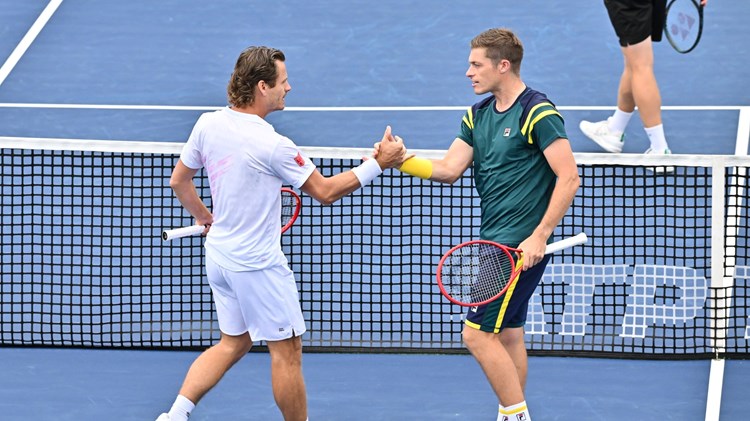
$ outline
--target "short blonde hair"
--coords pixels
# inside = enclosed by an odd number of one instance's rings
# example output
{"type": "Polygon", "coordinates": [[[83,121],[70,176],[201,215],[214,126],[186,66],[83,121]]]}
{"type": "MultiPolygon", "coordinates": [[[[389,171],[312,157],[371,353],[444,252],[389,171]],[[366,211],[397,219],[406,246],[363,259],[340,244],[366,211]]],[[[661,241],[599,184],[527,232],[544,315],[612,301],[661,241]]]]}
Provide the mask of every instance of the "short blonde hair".
{"type": "Polygon", "coordinates": [[[479,48],[486,48],[486,55],[495,66],[503,59],[508,60],[511,64],[511,69],[516,75],[520,75],[520,69],[523,56],[523,46],[520,40],[511,30],[503,28],[494,28],[485,31],[476,36],[470,43],[472,49],[479,48]]]}

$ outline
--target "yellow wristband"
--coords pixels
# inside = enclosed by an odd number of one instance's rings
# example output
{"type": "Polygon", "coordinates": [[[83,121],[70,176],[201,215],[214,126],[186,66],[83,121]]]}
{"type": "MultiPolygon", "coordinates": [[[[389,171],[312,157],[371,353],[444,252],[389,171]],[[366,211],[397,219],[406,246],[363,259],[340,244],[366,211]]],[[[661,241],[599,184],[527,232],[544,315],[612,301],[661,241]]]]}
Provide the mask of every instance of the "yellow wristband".
{"type": "Polygon", "coordinates": [[[417,157],[412,157],[404,162],[399,169],[402,172],[424,179],[429,179],[432,175],[433,169],[433,165],[431,160],[417,157]]]}

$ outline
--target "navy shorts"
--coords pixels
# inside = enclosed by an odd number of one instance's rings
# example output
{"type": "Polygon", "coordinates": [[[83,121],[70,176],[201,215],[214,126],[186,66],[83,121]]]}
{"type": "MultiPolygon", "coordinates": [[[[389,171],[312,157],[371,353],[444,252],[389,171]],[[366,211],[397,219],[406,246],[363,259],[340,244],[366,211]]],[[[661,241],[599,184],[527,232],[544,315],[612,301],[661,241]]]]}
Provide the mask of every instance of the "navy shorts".
{"type": "Polygon", "coordinates": [[[666,0],[603,0],[607,10],[613,27],[619,39],[619,43],[622,47],[639,43],[645,40],[650,36],[653,42],[657,42],[661,40],[665,20],[666,0]]]}
{"type": "Polygon", "coordinates": [[[543,276],[546,266],[550,259],[551,255],[546,255],[541,261],[526,271],[522,272],[517,282],[513,285],[499,298],[487,304],[480,306],[470,307],[467,313],[466,322],[467,326],[486,332],[498,333],[506,327],[517,328],[525,325],[528,309],[528,303],[543,276]]]}

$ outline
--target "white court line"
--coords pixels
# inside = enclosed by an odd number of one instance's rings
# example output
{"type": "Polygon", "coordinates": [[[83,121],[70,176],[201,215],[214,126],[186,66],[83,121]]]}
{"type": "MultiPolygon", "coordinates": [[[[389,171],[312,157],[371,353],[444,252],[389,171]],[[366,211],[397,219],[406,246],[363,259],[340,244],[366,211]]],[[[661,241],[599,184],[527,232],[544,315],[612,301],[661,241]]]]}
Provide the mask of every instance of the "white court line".
{"type": "Polygon", "coordinates": [[[710,367],[709,384],[708,391],[705,421],[719,421],[721,405],[722,388],[725,366],[725,359],[712,359],[710,367]]]}
{"type": "Polygon", "coordinates": [[[740,110],[735,155],[748,155],[748,146],[750,142],[750,106],[746,107],[742,107],[740,110]]]}
{"type": "MultiPolygon", "coordinates": [[[[706,396],[706,414],[705,421],[718,421],[721,414],[721,399],[723,392],[725,363],[723,359],[714,358],[711,363],[708,380],[708,392],[706,396]]],[[[722,255],[716,264],[721,264],[723,270],[723,264],[722,260],[727,259],[730,267],[734,266],[735,245],[737,233],[737,228],[731,228],[739,226],[739,212],[742,207],[741,198],[745,197],[744,189],[735,186],[730,192],[730,202],[728,210],[727,225],[729,232],[721,236],[727,240],[727,255],[722,255]]],[[[735,146],[734,154],[740,156],[748,155],[748,146],[750,142],[750,107],[742,107],[740,111],[740,117],[737,126],[737,139],[735,146]]],[[[723,279],[721,286],[725,287],[734,286],[734,274],[723,279]]],[[[719,338],[723,350],[726,335],[723,331],[727,326],[721,327],[719,338]]],[[[744,178],[747,174],[747,168],[737,168],[737,176],[744,178]]],[[[728,296],[723,308],[730,308],[732,296],[728,296]]],[[[726,325],[726,320],[720,320],[726,325]]]]}
{"type": "Polygon", "coordinates": [[[61,4],[63,0],[51,0],[25,35],[13,51],[0,69],[0,84],[1,86],[11,72],[52,16],[61,4]]]}
{"type": "MultiPolygon", "coordinates": [[[[54,109],[86,109],[109,110],[145,110],[168,111],[207,111],[219,109],[224,106],[188,106],[166,105],[88,104],[14,103],[0,103],[0,108],[31,108],[54,109]]],[[[316,112],[378,112],[409,111],[465,111],[469,105],[462,106],[353,106],[349,107],[343,106],[297,107],[291,106],[284,109],[285,111],[316,112]]],[[[663,106],[662,110],[673,111],[735,111],[747,108],[746,106],[663,106]]],[[[558,110],[574,110],[585,111],[614,110],[616,106],[558,106],[558,110]]]]}

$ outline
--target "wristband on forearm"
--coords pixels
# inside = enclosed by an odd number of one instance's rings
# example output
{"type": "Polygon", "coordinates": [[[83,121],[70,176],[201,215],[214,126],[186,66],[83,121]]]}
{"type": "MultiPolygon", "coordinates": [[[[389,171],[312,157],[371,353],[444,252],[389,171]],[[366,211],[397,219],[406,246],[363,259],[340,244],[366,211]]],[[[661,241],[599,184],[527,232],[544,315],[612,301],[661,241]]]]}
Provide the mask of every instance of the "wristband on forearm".
{"type": "Polygon", "coordinates": [[[359,181],[361,186],[363,187],[370,183],[382,173],[382,169],[378,163],[375,159],[369,159],[360,165],[356,167],[351,170],[359,181]]]}
{"type": "Polygon", "coordinates": [[[424,179],[429,179],[432,175],[433,169],[433,165],[431,160],[423,158],[413,157],[404,162],[399,169],[402,172],[424,179]]]}

